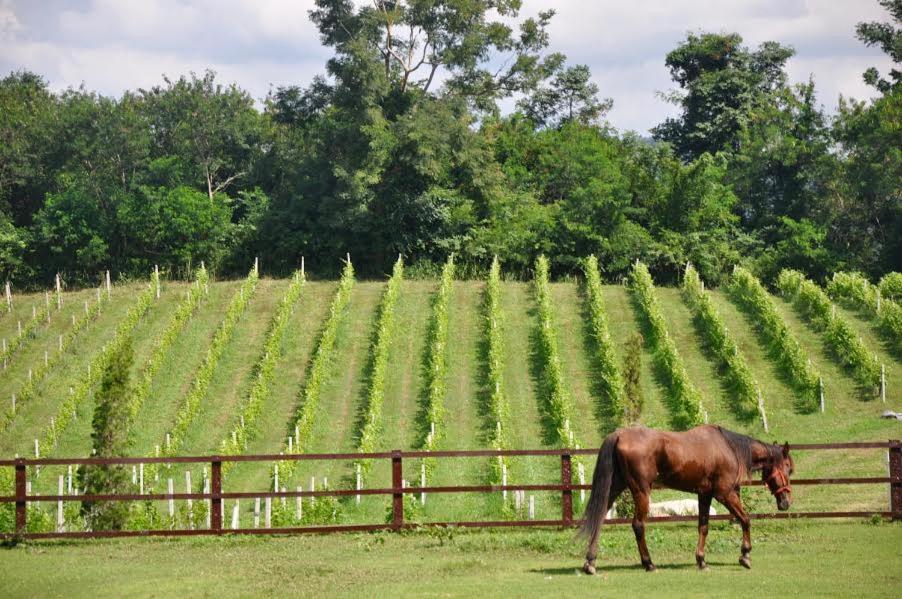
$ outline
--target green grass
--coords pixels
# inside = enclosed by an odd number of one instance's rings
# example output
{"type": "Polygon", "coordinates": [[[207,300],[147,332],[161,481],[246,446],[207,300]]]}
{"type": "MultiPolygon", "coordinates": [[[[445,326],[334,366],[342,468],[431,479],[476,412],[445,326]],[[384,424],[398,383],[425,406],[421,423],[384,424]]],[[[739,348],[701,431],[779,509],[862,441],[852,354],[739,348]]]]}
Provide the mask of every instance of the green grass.
{"type": "Polygon", "coordinates": [[[897,597],[902,579],[899,563],[902,528],[898,523],[873,525],[861,521],[813,522],[752,522],[752,571],[737,565],[741,532],[736,525],[713,524],[707,545],[708,572],[696,572],[694,561],[695,527],[690,525],[654,525],[649,528],[649,550],[659,570],[651,575],[640,568],[631,530],[621,525],[603,530],[598,576],[590,577],[579,574],[584,545],[574,541],[572,531],[460,531],[399,535],[387,533],[267,538],[155,539],[78,542],[35,542],[0,551],[0,573],[5,597],[46,596],[234,596],[283,595],[322,596],[651,596],[655,597],[694,596],[742,597],[781,594],[826,597],[897,597]]]}

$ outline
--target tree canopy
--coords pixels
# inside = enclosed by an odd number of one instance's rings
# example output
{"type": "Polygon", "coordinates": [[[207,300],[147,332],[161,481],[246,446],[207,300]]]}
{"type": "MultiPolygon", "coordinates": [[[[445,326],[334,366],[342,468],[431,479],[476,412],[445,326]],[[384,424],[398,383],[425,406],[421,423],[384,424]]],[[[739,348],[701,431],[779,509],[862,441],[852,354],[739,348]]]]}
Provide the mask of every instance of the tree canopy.
{"type": "MultiPolygon", "coordinates": [[[[163,79],[159,85],[108,98],[83,88],[54,92],[40,75],[22,70],[0,80],[0,276],[19,287],[46,286],[58,271],[70,285],[93,282],[107,268],[123,277],[144,277],[155,263],[177,276],[201,259],[223,276],[242,274],[256,254],[272,273],[289,272],[305,257],[325,277],[339,269],[339,257],[350,251],[361,274],[380,277],[401,252],[416,272],[432,272],[453,251],[462,273],[481,271],[497,255],[510,273],[527,275],[538,254],[548,255],[557,274],[579,271],[581,257],[596,253],[608,277],[617,278],[639,257],[663,280],[674,280],[688,259],[714,284],[736,263],[769,277],[788,265],[820,278],[838,269],[859,270],[874,277],[902,267],[902,116],[898,67],[883,75],[872,69],[863,75],[882,95],[870,102],[842,99],[834,117],[823,111],[813,80],[791,84],[785,68],[794,50],[774,40],[749,49],[739,33],[692,32],[663,58],[676,88],[665,95],[679,112],[653,129],[651,139],[615,129],[605,118],[612,105],[586,67],[548,50],[551,10],[524,17],[520,0],[317,0],[309,16],[332,53],[320,77],[273,89],[260,107],[238,84],[222,84],[212,71],[163,79]]],[[[882,49],[899,65],[900,1],[880,0],[892,22],[859,24],[855,30],[862,42],[882,49]]]]}

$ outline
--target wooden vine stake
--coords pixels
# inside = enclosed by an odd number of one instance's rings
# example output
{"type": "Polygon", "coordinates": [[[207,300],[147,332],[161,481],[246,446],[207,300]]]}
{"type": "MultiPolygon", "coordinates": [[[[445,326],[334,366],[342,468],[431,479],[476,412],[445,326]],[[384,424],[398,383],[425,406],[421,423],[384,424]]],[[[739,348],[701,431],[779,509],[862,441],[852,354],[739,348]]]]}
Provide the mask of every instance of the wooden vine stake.
{"type": "Polygon", "coordinates": [[[156,287],[155,291],[156,299],[160,299],[161,291],[161,285],[160,281],[159,268],[156,264],[154,268],[155,274],[155,281],[156,287]]]}
{"type": "Polygon", "coordinates": [[[819,379],[819,388],[820,406],[820,410],[823,414],[825,411],[825,402],[824,389],[823,380],[821,376],[819,379]]]}
{"type": "MultiPolygon", "coordinates": [[[[63,532],[64,528],[64,516],[63,501],[58,499],[57,504],[57,532],[63,532]]],[[[64,476],[59,474],[58,481],[58,495],[62,496],[64,492],[64,476]]]]}
{"type": "Polygon", "coordinates": [[[759,388],[757,392],[758,400],[758,408],[762,421],[765,432],[769,432],[769,428],[766,413],[764,406],[762,395],[759,388]]]}
{"type": "Polygon", "coordinates": [[[238,498],[236,499],[234,507],[233,507],[231,523],[231,528],[234,530],[238,529],[239,525],[240,506],[238,498]]]}
{"type": "Polygon", "coordinates": [[[61,279],[59,274],[57,273],[55,277],[56,296],[57,302],[57,306],[58,310],[61,310],[62,299],[61,288],[61,279]]]}
{"type": "Polygon", "coordinates": [[[111,271],[107,270],[105,276],[105,282],[108,299],[111,298],[111,283],[110,272],[111,271]]]}
{"type": "Polygon", "coordinates": [[[5,287],[5,294],[7,305],[7,312],[11,312],[12,308],[12,300],[11,287],[9,281],[7,281],[5,287]]]}
{"type": "Polygon", "coordinates": [[[882,402],[885,404],[886,402],[886,380],[885,365],[881,364],[880,394],[882,402]]]}

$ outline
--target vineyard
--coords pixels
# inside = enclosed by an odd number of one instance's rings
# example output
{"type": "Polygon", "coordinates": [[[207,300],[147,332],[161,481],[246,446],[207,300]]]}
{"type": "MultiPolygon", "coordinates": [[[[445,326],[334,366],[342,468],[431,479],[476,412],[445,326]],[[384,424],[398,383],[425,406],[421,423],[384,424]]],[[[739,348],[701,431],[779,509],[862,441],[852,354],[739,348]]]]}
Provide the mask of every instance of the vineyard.
{"type": "MultiPolygon", "coordinates": [[[[679,288],[656,286],[646,266],[637,262],[622,285],[603,282],[603,264],[587,259],[581,281],[552,282],[545,258],[536,261],[534,281],[509,281],[497,259],[484,280],[455,280],[455,263],[449,258],[438,280],[406,279],[401,258],[384,280],[357,280],[349,260],[339,281],[320,281],[302,269],[287,279],[270,279],[254,265],[242,281],[215,281],[201,268],[191,281],[150,280],[69,292],[11,295],[0,314],[3,353],[0,457],[90,456],[94,394],[104,367],[127,339],[134,346],[128,426],[131,456],[278,454],[433,450],[596,447],[605,433],[625,423],[624,360],[628,338],[642,333],[639,385],[645,398],[638,422],[652,427],[683,428],[707,421],[763,438],[803,443],[899,438],[898,423],[880,418],[881,411],[902,409],[897,288],[839,272],[825,287],[787,270],[770,291],[748,271],[736,269],[723,289],[710,289],[689,264],[679,288]]],[[[382,461],[282,461],[269,463],[235,462],[223,468],[223,488],[231,492],[376,488],[390,486],[389,464],[382,461]]],[[[228,500],[223,527],[257,527],[385,521],[392,498],[366,494],[339,498],[228,500]]],[[[405,460],[403,476],[409,486],[550,483],[559,477],[559,461],[538,456],[405,460]]],[[[406,497],[405,520],[420,521],[560,517],[560,493],[489,493],[406,497]]],[[[885,487],[802,487],[793,492],[798,509],[886,510],[885,487]]],[[[210,487],[208,468],[142,464],[130,472],[135,493],[202,492],[210,487]]],[[[205,527],[210,520],[204,502],[144,501],[133,504],[129,527],[205,527]]],[[[885,476],[881,461],[866,453],[839,470],[835,460],[819,452],[800,455],[795,469],[805,476],[885,476]]],[[[82,530],[77,501],[70,501],[59,518],[55,504],[28,508],[30,530],[82,530]]],[[[81,483],[77,471],[49,466],[28,473],[33,490],[54,494],[60,487],[76,499],[81,483]]],[[[595,457],[581,456],[573,462],[574,482],[590,479],[595,457]]],[[[763,489],[748,496],[759,510],[773,508],[763,489]]],[[[0,468],[0,491],[11,492],[12,471],[0,468]]],[[[0,528],[11,529],[11,505],[0,511],[0,528]]],[[[574,492],[574,509],[578,514],[585,498],[574,492]]]]}

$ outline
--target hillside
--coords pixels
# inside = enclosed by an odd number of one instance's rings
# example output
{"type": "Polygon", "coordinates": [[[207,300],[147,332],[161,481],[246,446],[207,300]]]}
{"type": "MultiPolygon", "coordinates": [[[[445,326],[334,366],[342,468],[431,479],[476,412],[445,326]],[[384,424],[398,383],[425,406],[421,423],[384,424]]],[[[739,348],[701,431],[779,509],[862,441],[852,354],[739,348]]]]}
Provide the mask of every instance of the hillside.
{"type": "MultiPolygon", "coordinates": [[[[710,291],[711,300],[736,340],[762,393],[771,430],[766,435],[759,419],[738,420],[714,357],[705,346],[679,288],[655,288],[670,333],[692,382],[699,390],[710,421],[768,440],[815,442],[899,438],[899,423],[878,419],[884,409],[902,410],[902,366],[866,315],[837,307],[887,371],[886,405],[862,392],[826,347],[823,340],[785,300],[773,296],[778,311],[824,381],[826,412],[803,413],[786,377],[769,356],[746,314],[723,291],[710,291]]],[[[114,286],[111,298],[69,343],[54,365],[59,340],[96,300],[95,291],[64,293],[60,312],[52,304],[49,323],[40,323],[10,358],[0,378],[5,413],[14,392],[21,399],[30,368],[35,373],[48,351],[51,366],[0,434],[0,456],[33,455],[35,439],[44,439],[46,427],[107,342],[130,308],[146,290],[145,283],[114,286]]],[[[239,424],[239,412],[252,389],[272,318],[292,280],[261,277],[227,339],[176,453],[187,455],[215,454],[239,424]]],[[[370,350],[385,281],[357,281],[352,288],[346,310],[339,314],[334,346],[328,358],[306,451],[312,452],[355,451],[372,370],[370,350]]],[[[455,281],[449,298],[443,426],[437,442],[440,449],[488,448],[494,424],[485,409],[487,394],[484,281],[455,281]]],[[[403,280],[393,311],[378,450],[421,448],[428,423],[424,418],[424,369],[433,300],[439,281],[403,280]]],[[[213,282],[163,356],[132,430],[131,455],[148,456],[163,448],[223,317],[242,282],[213,282]]],[[[287,318],[271,382],[245,453],[275,453],[285,450],[337,282],[306,281],[287,318]]],[[[539,316],[532,284],[505,281],[501,286],[504,352],[503,390],[511,408],[506,445],[516,449],[548,446],[538,339],[539,316]]],[[[599,446],[605,423],[598,418],[597,375],[592,359],[594,341],[588,332],[586,295],[578,282],[551,283],[554,331],[573,408],[572,432],[586,446],[599,446]]],[[[135,326],[133,380],[138,380],[162,333],[193,285],[164,281],[162,292],[135,326]]],[[[802,487],[795,490],[796,505],[808,508],[876,509],[886,503],[884,486],[867,487],[802,487]]],[[[810,477],[831,474],[884,475],[884,458],[877,452],[859,452],[843,467],[834,453],[798,454],[797,476],[810,477]]],[[[629,336],[644,327],[626,286],[604,285],[602,292],[618,364],[629,336]]],[[[670,428],[665,385],[647,342],[642,354],[643,425],[670,428]]],[[[89,393],[54,447],[41,446],[41,456],[83,456],[90,453],[91,398],[89,393]]],[[[497,498],[449,496],[429,498],[423,518],[454,519],[485,517],[498,509],[497,498]]],[[[429,478],[433,484],[474,484],[489,480],[491,467],[485,459],[439,460],[429,478]]],[[[353,486],[353,465],[304,463],[281,486],[309,485],[311,476],[332,486],[353,486]]],[[[14,296],[12,313],[0,315],[0,337],[12,340],[31,318],[33,304],[44,306],[44,295],[14,296]]],[[[512,460],[509,471],[511,482],[552,482],[559,473],[556,461],[536,459],[512,460]]],[[[261,490],[272,484],[270,469],[244,463],[227,473],[226,490],[261,490]]],[[[388,499],[379,497],[343,504],[343,520],[382,518],[388,499]]],[[[366,486],[388,486],[388,467],[381,463],[367,476],[366,486]]],[[[55,488],[58,469],[46,468],[37,479],[38,488],[55,488]]],[[[184,473],[162,471],[156,488],[164,491],[166,476],[174,477],[177,491],[184,489],[184,473]]],[[[539,515],[558,510],[556,497],[536,497],[539,515]]],[[[419,481],[419,463],[406,464],[406,479],[419,481]]],[[[192,476],[197,487],[205,474],[199,468],[192,476]]],[[[242,504],[243,518],[251,518],[249,502],[242,504]]]]}

